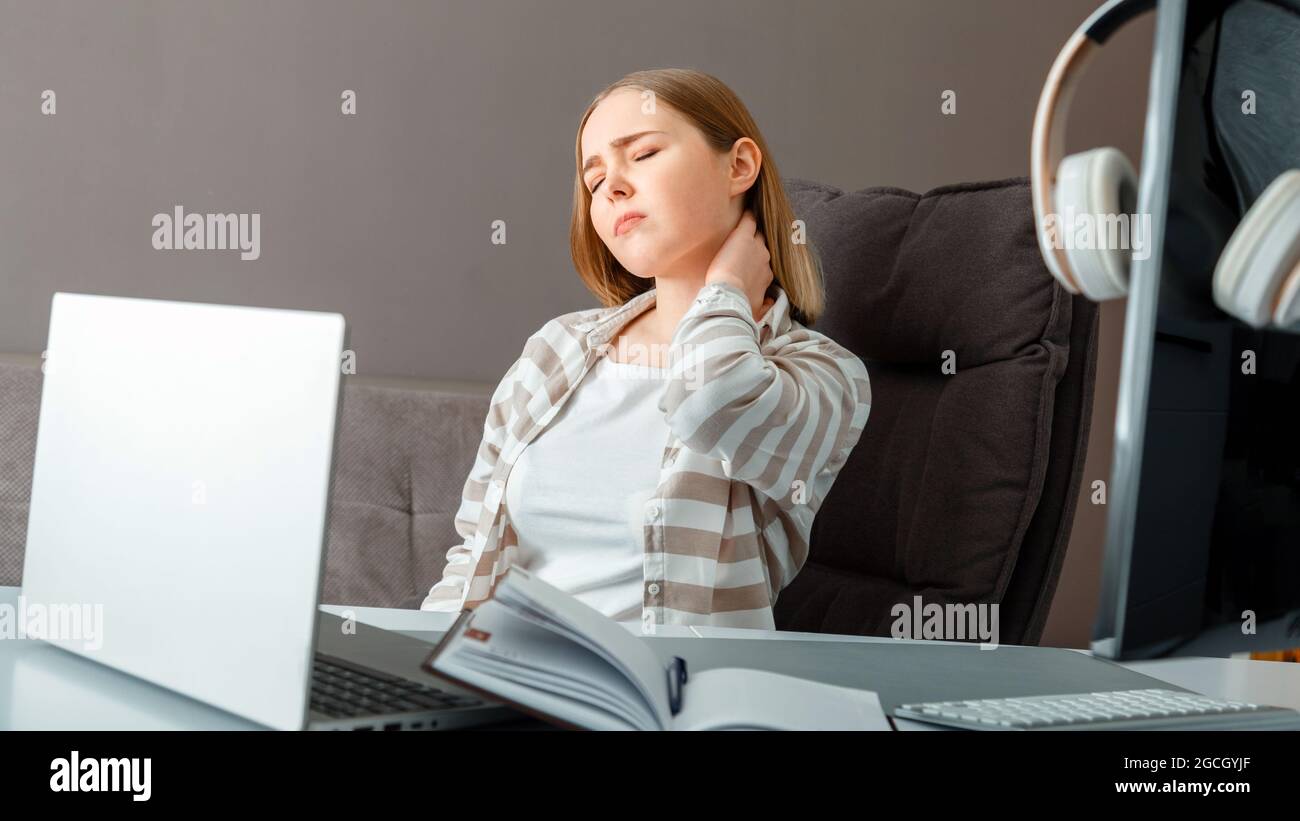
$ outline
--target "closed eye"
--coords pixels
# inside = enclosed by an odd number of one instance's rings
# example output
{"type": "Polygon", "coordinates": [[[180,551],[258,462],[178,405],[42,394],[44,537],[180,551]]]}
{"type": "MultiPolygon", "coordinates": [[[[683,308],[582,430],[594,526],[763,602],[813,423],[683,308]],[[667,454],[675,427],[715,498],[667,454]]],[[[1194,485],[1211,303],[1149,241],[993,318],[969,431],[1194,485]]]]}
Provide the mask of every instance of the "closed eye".
{"type": "MultiPolygon", "coordinates": [[[[654,154],[658,153],[658,148],[647,152],[634,160],[635,161],[639,161],[654,155],[654,154]]],[[[595,193],[601,183],[603,183],[603,179],[595,184],[590,190],[590,193],[595,193]]]]}

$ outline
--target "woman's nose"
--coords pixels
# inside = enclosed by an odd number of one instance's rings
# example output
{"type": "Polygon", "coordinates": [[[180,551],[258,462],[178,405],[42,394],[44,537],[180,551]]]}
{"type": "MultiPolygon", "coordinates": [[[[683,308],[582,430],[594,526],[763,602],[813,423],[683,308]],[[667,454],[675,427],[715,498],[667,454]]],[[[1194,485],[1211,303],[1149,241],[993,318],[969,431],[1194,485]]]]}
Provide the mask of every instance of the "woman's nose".
{"type": "Polygon", "coordinates": [[[629,196],[631,187],[625,176],[620,168],[611,167],[607,173],[605,178],[603,187],[607,196],[613,199],[629,196]]]}

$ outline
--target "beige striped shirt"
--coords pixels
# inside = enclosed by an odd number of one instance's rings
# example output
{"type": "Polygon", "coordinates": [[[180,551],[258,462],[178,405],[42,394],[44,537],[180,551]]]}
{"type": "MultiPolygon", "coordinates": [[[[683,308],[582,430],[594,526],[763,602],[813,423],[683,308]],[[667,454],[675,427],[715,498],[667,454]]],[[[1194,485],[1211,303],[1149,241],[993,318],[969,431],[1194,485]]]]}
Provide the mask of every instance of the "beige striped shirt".
{"type": "MultiPolygon", "coordinates": [[[[781,589],[791,582],[806,561],[813,518],[863,430],[871,407],[867,369],[859,358],[829,338],[794,321],[785,291],[776,286],[776,301],[757,323],[746,294],[728,282],[706,284],[676,327],[668,354],[670,371],[659,403],[669,427],[656,494],[645,506],[644,537],[643,624],[694,624],[774,629],[773,606],[781,589]]],[[[518,540],[502,501],[508,473],[524,448],[549,424],[624,326],[655,304],[655,288],[616,306],[577,311],[552,319],[530,337],[492,395],[481,442],[454,523],[463,543],[449,548],[443,577],[432,586],[420,609],[456,612],[490,599],[497,581],[518,557],[518,540]]]]}

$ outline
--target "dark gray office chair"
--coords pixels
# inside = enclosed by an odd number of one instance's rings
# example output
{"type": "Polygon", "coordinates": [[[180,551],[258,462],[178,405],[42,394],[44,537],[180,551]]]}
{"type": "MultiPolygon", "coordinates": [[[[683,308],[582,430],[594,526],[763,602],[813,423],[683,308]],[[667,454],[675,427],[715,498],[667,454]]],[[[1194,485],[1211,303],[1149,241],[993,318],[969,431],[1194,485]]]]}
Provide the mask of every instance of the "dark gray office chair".
{"type": "Polygon", "coordinates": [[[895,604],[999,603],[999,640],[1005,644],[1036,644],[1041,636],[1068,543],[1086,452],[1096,366],[1098,306],[1059,287],[1047,271],[1036,247],[1028,178],[943,186],[922,194],[883,186],[852,192],[802,180],[786,180],[797,218],[805,220],[810,243],[821,255],[827,287],[827,312],[812,326],[858,354],[869,367],[874,404],[862,438],[814,521],[809,557],[800,574],[781,592],[774,610],[778,629],[889,636],[895,604]],[[955,357],[955,374],[943,372],[944,356],[955,357]]]}

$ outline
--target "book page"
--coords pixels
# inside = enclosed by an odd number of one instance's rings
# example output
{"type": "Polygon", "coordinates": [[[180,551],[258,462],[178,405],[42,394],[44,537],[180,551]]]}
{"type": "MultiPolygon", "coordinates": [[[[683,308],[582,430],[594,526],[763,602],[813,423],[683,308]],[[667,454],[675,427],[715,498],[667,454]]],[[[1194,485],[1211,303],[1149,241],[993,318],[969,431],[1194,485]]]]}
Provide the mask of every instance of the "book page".
{"type": "Polygon", "coordinates": [[[525,705],[543,715],[557,718],[575,725],[592,730],[632,730],[637,728],[607,711],[599,709],[579,700],[546,692],[528,684],[520,684],[495,674],[467,668],[454,664],[454,660],[444,653],[435,660],[435,668],[446,669],[458,680],[493,694],[498,698],[525,705]]]}
{"type": "MultiPolygon", "coordinates": [[[[602,710],[625,724],[625,728],[660,729],[658,718],[631,682],[605,659],[583,646],[533,623],[493,599],[476,608],[465,628],[435,662],[434,667],[460,677],[467,670],[579,702],[587,707],[602,710]]],[[[511,698],[531,706],[531,695],[525,693],[511,698]]],[[[570,715],[561,715],[566,720],[581,724],[570,715]]],[[[498,690],[495,684],[484,689],[498,690]]]]}
{"type": "Polygon", "coordinates": [[[892,730],[875,691],[845,687],[755,669],[723,668],[691,674],[685,689],[683,708],[675,718],[674,729],[695,730],[747,729],[793,730],[892,730]]]}
{"type": "Polygon", "coordinates": [[[563,591],[537,578],[519,566],[513,566],[502,577],[492,600],[509,607],[519,615],[584,647],[604,659],[623,674],[641,693],[646,703],[655,711],[657,728],[668,728],[672,721],[668,690],[668,672],[658,656],[638,637],[614,620],[563,591]]]}

